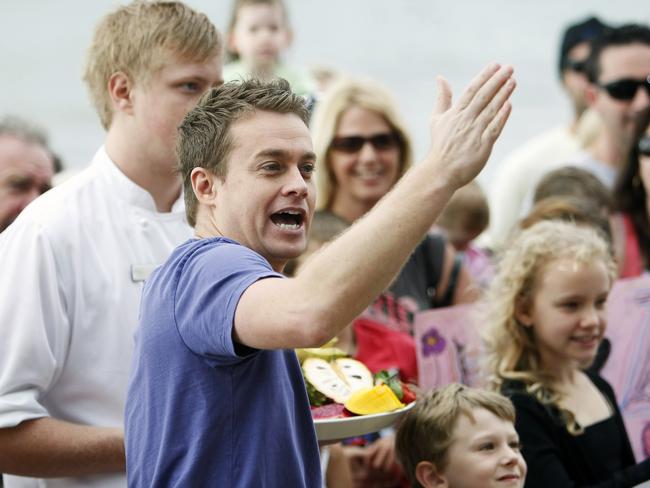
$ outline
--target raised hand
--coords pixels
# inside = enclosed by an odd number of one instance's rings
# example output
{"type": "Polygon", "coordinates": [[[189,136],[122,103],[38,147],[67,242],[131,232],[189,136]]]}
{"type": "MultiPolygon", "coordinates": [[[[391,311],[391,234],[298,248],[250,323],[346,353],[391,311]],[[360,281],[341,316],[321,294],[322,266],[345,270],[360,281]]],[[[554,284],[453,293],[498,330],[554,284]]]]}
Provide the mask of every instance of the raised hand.
{"type": "Polygon", "coordinates": [[[497,64],[492,64],[475,77],[456,103],[452,106],[452,94],[448,82],[442,77],[437,78],[438,94],[436,104],[431,120],[431,148],[425,160],[434,165],[435,176],[443,179],[444,183],[456,189],[474,179],[484,166],[511,112],[511,106],[508,100],[517,84],[512,77],[513,69],[509,66],[501,67],[497,64]]]}

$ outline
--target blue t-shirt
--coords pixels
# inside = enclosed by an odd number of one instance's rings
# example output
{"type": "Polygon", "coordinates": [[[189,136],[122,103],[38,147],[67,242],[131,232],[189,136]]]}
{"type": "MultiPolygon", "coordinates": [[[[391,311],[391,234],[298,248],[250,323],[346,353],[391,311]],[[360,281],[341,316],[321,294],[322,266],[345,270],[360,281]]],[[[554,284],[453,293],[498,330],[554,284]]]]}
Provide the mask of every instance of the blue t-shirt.
{"type": "Polygon", "coordinates": [[[263,257],[236,242],[223,238],[187,241],[175,250],[166,263],[152,274],[144,289],[125,413],[125,430],[128,483],[130,487],[170,486],[243,487],[320,487],[321,479],[318,446],[300,366],[293,350],[256,350],[235,343],[232,338],[235,312],[240,297],[248,287],[259,279],[280,277],[263,257]]]}

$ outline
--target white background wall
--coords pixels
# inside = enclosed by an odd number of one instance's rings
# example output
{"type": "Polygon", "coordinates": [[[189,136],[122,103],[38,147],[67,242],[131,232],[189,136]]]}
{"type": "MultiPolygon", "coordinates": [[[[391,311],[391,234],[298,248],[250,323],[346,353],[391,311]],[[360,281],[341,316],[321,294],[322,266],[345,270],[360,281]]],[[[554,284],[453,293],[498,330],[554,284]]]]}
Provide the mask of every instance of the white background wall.
{"type": "MultiPolygon", "coordinates": [[[[287,0],[295,33],[295,41],[288,60],[299,65],[318,64],[381,80],[394,91],[414,138],[418,159],[428,146],[427,119],[435,97],[435,75],[444,74],[458,93],[480,67],[493,60],[514,64],[519,85],[513,100],[514,111],[483,177],[483,182],[488,184],[503,155],[531,136],[570,117],[570,111],[557,79],[556,64],[560,33],[567,23],[594,14],[611,23],[634,22],[650,23],[650,6],[646,0],[545,0],[461,0],[455,1],[422,0],[287,0]]],[[[94,25],[102,15],[120,3],[112,0],[0,0],[0,115],[11,113],[31,119],[47,129],[53,146],[68,167],[81,168],[88,162],[103,139],[103,132],[91,105],[81,78],[85,49],[89,45],[94,25]]],[[[223,33],[229,14],[230,0],[188,0],[189,4],[206,13],[223,33]]]]}

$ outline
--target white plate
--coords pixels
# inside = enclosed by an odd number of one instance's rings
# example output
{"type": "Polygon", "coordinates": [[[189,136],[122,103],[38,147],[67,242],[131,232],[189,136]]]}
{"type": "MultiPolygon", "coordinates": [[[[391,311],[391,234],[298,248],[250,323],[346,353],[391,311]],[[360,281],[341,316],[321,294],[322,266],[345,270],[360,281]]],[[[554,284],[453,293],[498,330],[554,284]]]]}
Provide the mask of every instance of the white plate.
{"type": "Polygon", "coordinates": [[[362,435],[379,431],[391,425],[402,415],[415,405],[414,401],[403,408],[398,410],[384,413],[343,418],[325,419],[320,419],[314,420],[318,441],[333,441],[362,435]]]}

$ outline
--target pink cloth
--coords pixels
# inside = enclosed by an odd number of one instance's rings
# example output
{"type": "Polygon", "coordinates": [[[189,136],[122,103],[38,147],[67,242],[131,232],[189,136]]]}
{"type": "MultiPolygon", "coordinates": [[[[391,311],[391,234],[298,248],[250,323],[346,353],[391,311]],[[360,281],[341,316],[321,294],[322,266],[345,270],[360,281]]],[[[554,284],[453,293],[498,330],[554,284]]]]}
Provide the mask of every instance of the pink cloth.
{"type": "Polygon", "coordinates": [[[621,217],[624,229],[625,245],[621,278],[628,278],[640,276],[644,271],[643,260],[640,252],[639,243],[631,216],[626,213],[622,213],[621,217]]]}

